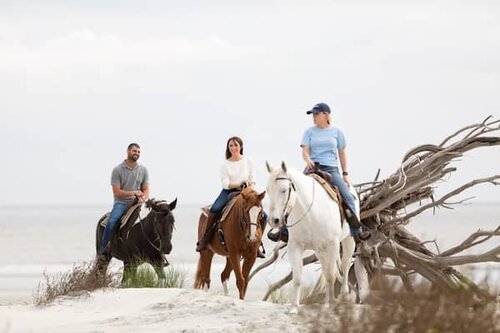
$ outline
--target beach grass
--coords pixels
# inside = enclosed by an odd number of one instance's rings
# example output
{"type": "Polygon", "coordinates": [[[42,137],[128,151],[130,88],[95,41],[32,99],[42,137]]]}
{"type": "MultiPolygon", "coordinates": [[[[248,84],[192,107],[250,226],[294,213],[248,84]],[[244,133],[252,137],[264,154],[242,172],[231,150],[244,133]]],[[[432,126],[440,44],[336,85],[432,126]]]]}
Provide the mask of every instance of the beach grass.
{"type": "Polygon", "coordinates": [[[473,293],[463,289],[447,290],[418,286],[412,292],[397,288],[391,285],[377,286],[377,290],[372,291],[370,298],[366,305],[356,305],[351,302],[339,300],[332,307],[320,310],[314,318],[315,322],[311,322],[312,331],[320,333],[329,332],[425,332],[429,333],[448,332],[500,332],[500,322],[499,303],[493,294],[489,300],[477,298],[473,293]]]}
{"type": "Polygon", "coordinates": [[[158,279],[157,275],[153,268],[148,264],[143,264],[138,266],[135,273],[128,276],[122,284],[121,288],[183,288],[186,284],[186,280],[188,273],[185,269],[170,266],[164,269],[165,275],[165,279],[163,280],[158,279]]]}
{"type": "Polygon", "coordinates": [[[114,273],[108,271],[106,274],[99,274],[94,261],[89,262],[84,262],[80,264],[75,264],[69,271],[51,276],[44,271],[43,276],[43,281],[39,283],[37,288],[34,293],[33,298],[33,303],[37,306],[41,306],[46,305],[54,301],[57,297],[64,296],[83,296],[97,289],[108,287],[118,287],[118,281],[114,273]]]}

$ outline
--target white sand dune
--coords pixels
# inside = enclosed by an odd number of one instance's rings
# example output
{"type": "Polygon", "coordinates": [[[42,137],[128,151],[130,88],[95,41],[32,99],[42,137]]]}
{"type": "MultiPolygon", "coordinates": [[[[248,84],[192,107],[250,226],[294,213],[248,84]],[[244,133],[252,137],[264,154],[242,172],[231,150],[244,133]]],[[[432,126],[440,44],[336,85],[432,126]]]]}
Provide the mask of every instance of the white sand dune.
{"type": "Polygon", "coordinates": [[[289,306],[260,301],[245,301],[208,292],[188,289],[108,289],[99,290],[84,296],[60,298],[48,306],[38,307],[31,305],[8,305],[0,306],[0,332],[306,332],[311,330],[301,322],[301,315],[288,314],[289,306]]]}

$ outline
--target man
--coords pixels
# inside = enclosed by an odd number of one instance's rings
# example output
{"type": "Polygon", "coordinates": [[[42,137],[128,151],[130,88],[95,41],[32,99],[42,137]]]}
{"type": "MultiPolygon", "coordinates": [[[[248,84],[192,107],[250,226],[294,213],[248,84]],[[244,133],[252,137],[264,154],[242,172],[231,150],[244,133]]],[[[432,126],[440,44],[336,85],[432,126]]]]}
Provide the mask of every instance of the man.
{"type": "Polygon", "coordinates": [[[136,202],[142,203],[149,197],[149,176],[146,167],[137,163],[140,155],[140,146],[136,143],[131,143],[127,149],[127,159],[113,169],[111,176],[111,184],[114,197],[114,203],[109,218],[108,222],[104,231],[100,246],[100,255],[106,255],[109,250],[109,244],[110,237],[118,222],[132,204],[136,202]]]}

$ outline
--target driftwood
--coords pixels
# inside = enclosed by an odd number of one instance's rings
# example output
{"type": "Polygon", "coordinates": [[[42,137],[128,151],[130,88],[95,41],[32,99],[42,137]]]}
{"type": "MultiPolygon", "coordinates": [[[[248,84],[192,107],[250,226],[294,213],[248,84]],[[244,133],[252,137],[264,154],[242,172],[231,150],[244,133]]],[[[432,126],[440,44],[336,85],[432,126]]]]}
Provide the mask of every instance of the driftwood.
{"type": "MultiPolygon", "coordinates": [[[[441,180],[457,169],[450,165],[468,151],[482,147],[500,146],[500,137],[492,135],[500,130],[500,120],[491,120],[491,116],[482,122],[465,127],[447,137],[438,145],[421,145],[406,153],[399,168],[386,179],[378,180],[380,169],[374,181],[356,185],[360,198],[361,222],[371,233],[371,238],[358,244],[357,253],[361,257],[369,276],[379,275],[394,275],[399,277],[407,290],[413,289],[411,276],[418,275],[431,282],[435,288],[452,288],[465,287],[480,297],[486,297],[487,293],[453,267],[461,265],[485,262],[500,262],[500,245],[480,254],[458,255],[463,251],[500,235],[500,226],[494,230],[486,231],[479,230],[458,245],[443,252],[434,252],[422,241],[407,230],[404,226],[410,222],[412,218],[427,210],[439,207],[450,208],[465,201],[451,202],[451,198],[476,185],[485,183],[500,185],[500,175],[473,180],[436,199],[432,186],[436,181],[441,180]],[[420,207],[413,209],[414,203],[420,203],[420,207]]],[[[273,263],[279,256],[279,251],[287,248],[282,244],[278,244],[272,257],[255,269],[251,276],[273,263]]],[[[291,280],[291,274],[270,286],[264,299],[267,299],[272,292],[280,288],[291,280]]],[[[314,255],[304,259],[305,265],[316,261],[314,255]]]]}

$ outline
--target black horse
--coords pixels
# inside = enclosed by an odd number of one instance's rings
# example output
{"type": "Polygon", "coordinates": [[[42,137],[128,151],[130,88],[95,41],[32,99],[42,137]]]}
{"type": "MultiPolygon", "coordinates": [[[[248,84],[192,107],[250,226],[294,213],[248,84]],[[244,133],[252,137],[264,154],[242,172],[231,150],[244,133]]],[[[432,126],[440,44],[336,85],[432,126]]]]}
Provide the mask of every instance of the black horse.
{"type": "MultiPolygon", "coordinates": [[[[123,261],[124,267],[122,279],[123,284],[128,277],[135,273],[138,264],[146,262],[152,265],[156,272],[160,281],[165,279],[164,267],[168,266],[169,264],[164,255],[170,253],[172,249],[171,239],[175,221],[172,212],[176,208],[177,199],[170,203],[160,200],[149,199],[141,209],[148,209],[149,213],[141,220],[138,211],[132,214],[123,228],[117,227],[110,237],[110,249],[107,254],[98,256],[97,263],[97,267],[100,275],[103,276],[107,270],[109,262],[113,257],[123,261]]],[[[96,252],[99,253],[100,249],[100,244],[104,230],[101,222],[108,217],[109,213],[107,213],[98,221],[96,229],[96,252]]]]}

